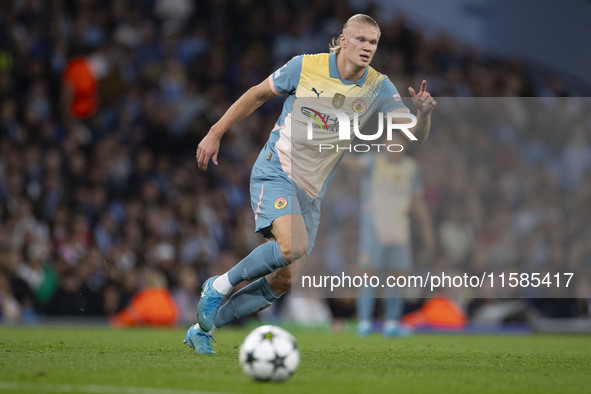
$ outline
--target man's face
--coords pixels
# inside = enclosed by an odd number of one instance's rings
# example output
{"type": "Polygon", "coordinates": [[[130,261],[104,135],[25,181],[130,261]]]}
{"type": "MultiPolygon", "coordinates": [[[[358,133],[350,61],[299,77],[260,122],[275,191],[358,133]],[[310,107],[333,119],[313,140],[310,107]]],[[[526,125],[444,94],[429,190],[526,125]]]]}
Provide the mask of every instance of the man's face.
{"type": "Polygon", "coordinates": [[[376,27],[364,24],[355,23],[345,29],[340,37],[341,43],[341,51],[345,56],[347,60],[360,67],[366,67],[370,64],[377,49],[380,33],[376,27]]]}

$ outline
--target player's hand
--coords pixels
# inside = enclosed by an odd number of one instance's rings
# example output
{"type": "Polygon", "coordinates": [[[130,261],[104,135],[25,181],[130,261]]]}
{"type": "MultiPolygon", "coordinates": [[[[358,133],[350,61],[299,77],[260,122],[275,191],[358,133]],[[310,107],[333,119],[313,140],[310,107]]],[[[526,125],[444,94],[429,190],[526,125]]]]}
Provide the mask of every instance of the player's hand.
{"type": "Polygon", "coordinates": [[[206,171],[208,167],[209,160],[211,159],[214,164],[218,165],[217,157],[219,149],[220,143],[220,139],[212,135],[210,131],[203,139],[199,144],[196,151],[196,159],[198,166],[201,171],[206,171]]]}
{"type": "Polygon", "coordinates": [[[414,88],[410,87],[408,89],[414,105],[417,109],[417,111],[427,114],[431,113],[437,104],[437,102],[431,97],[430,93],[426,90],[427,86],[426,80],[423,80],[420,89],[418,93],[415,92],[414,88]]]}

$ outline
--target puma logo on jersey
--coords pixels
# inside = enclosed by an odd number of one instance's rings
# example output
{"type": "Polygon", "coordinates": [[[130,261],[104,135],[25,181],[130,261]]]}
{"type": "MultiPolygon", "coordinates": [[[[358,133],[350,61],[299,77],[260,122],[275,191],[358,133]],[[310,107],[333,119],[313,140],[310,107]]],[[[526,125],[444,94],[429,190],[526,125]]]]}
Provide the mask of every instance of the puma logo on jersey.
{"type": "Polygon", "coordinates": [[[314,87],[310,90],[316,94],[318,99],[319,99],[320,94],[324,93],[323,92],[323,91],[318,92],[314,87]]]}

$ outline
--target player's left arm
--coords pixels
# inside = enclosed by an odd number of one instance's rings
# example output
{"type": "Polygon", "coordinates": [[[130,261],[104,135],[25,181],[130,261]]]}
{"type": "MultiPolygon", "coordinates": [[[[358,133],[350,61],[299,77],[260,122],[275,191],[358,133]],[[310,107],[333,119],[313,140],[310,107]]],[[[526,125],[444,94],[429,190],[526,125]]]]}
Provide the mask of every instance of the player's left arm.
{"type": "MultiPolygon", "coordinates": [[[[417,139],[416,143],[423,143],[427,138],[429,134],[431,126],[431,114],[437,104],[436,100],[433,98],[427,90],[427,81],[423,79],[419,93],[415,92],[414,88],[410,87],[408,89],[411,96],[413,104],[417,110],[416,119],[417,117],[417,122],[415,126],[408,129],[417,139]]],[[[408,108],[400,108],[392,112],[410,113],[409,112],[408,108]]]]}

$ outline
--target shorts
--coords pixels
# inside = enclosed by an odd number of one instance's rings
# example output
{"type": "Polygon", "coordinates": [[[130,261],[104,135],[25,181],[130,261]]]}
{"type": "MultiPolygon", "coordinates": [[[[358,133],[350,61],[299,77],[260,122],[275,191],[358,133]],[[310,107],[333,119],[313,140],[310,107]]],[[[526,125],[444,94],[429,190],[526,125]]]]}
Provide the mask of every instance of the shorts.
{"type": "Polygon", "coordinates": [[[251,203],[255,216],[255,231],[268,238],[273,237],[270,231],[270,227],[276,218],[289,214],[298,214],[302,215],[307,232],[308,240],[308,248],[307,255],[309,256],[314,245],[320,218],[320,199],[312,198],[300,188],[289,178],[288,174],[282,171],[273,161],[257,160],[252,170],[250,184],[251,203]]]}
{"type": "Polygon", "coordinates": [[[409,243],[395,244],[385,244],[380,242],[372,223],[371,218],[365,217],[361,219],[361,230],[359,248],[359,267],[376,270],[396,270],[405,271],[410,269],[412,264],[412,251],[409,243]]]}

